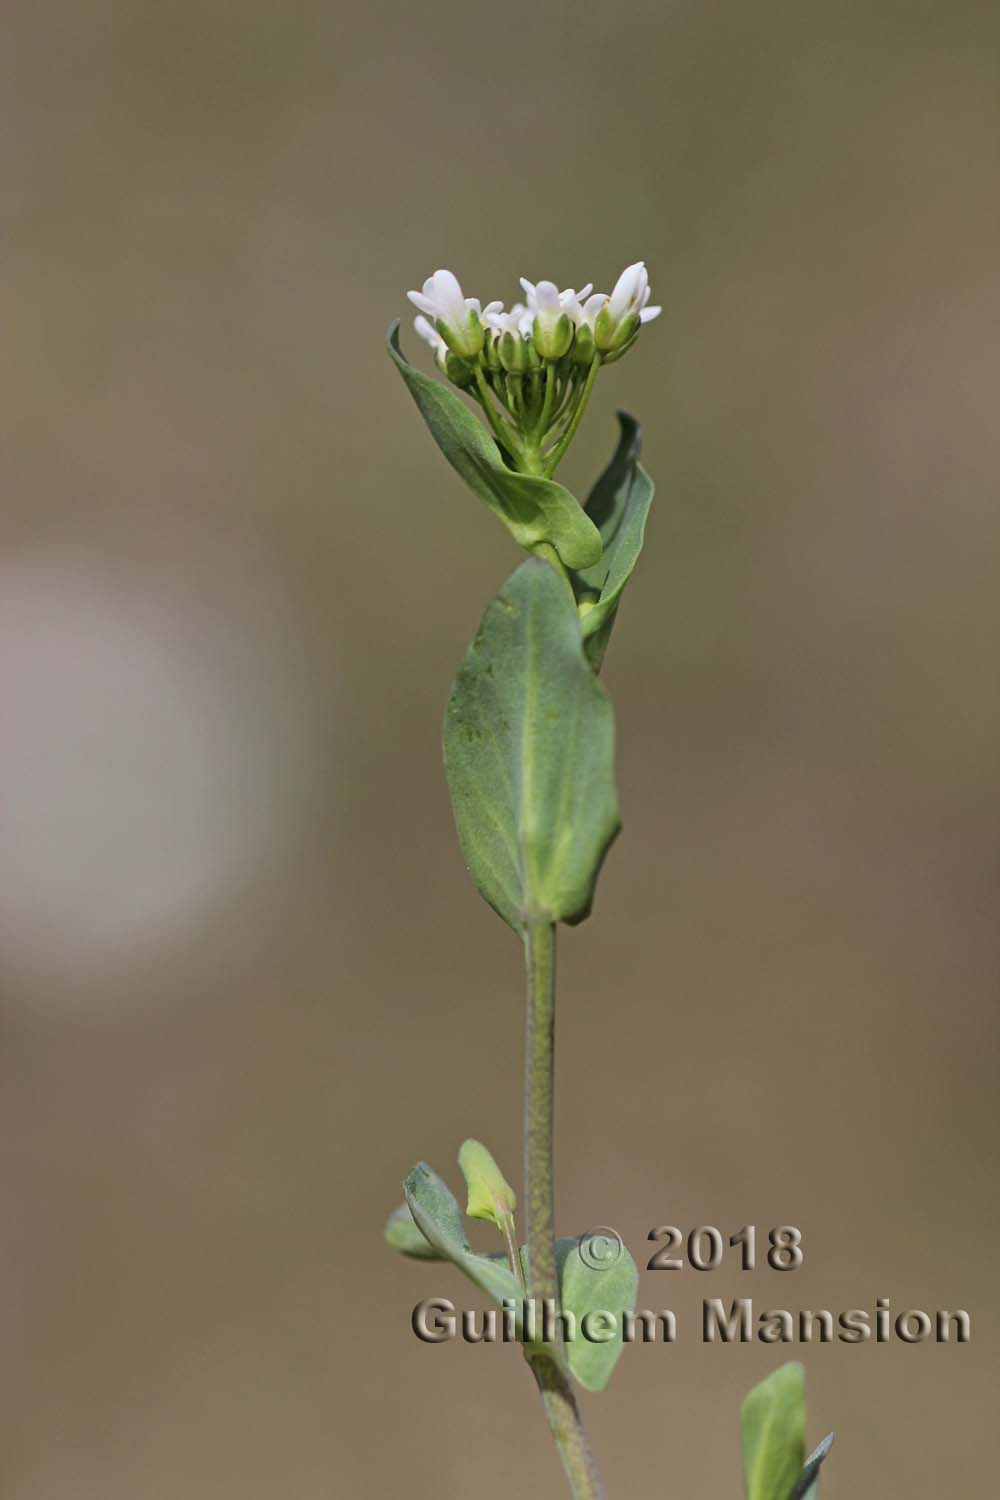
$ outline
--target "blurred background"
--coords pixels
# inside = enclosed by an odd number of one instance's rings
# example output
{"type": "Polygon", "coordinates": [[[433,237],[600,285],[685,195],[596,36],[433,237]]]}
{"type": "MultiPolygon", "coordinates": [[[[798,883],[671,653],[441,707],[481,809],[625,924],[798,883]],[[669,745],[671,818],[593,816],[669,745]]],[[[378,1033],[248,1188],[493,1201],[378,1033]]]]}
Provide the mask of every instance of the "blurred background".
{"type": "Polygon", "coordinates": [[[0,543],[0,890],[4,1367],[0,1492],[11,1500],[249,1500],[562,1494],[560,1474],[529,1376],[512,1350],[417,1344],[408,1315],[422,1295],[469,1295],[449,1269],[396,1260],[380,1240],[405,1171],[422,1156],[457,1183],[456,1149],[471,1132],[518,1172],[522,1001],[518,944],[474,893],[460,861],[440,765],[439,729],[449,684],[486,603],[518,561],[517,549],[439,457],[381,347],[385,327],[434,267],[451,266],[472,294],[513,300],[519,275],[608,288],[626,262],[645,257],[664,316],[602,381],[562,478],[583,491],[613,447],[616,404],[640,414],[659,498],[604,673],[617,707],[624,834],[604,867],[594,919],[561,941],[558,1152],[560,1229],[613,1224],[645,1261],[652,1225],[800,1225],[806,1253],[801,1272],[643,1274],[640,1304],[677,1310],[680,1343],[628,1351],[607,1394],[582,1403],[613,1496],[737,1496],[739,1400],[791,1350],[700,1345],[701,1298],[752,1295],[757,1306],[968,1308],[972,1344],[806,1347],[811,1443],[837,1428],[825,1498],[985,1494],[996,1399],[998,796],[1000,149],[996,7],[983,3],[643,0],[629,7],[267,3],[8,0],[4,29],[3,504],[0,543]]]}

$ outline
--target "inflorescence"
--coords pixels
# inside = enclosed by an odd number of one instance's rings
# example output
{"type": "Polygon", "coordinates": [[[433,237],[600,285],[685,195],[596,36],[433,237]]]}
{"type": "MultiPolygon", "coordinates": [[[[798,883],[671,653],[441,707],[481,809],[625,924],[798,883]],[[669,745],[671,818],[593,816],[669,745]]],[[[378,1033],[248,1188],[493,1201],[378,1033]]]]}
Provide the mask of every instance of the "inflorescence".
{"type": "Polygon", "coordinates": [[[409,299],[420,311],[414,325],[418,334],[427,341],[444,376],[480,403],[509,464],[526,474],[551,475],[573,437],[600,366],[618,360],[634,344],[642,325],[658,317],[661,307],[649,305],[650,289],[645,264],[639,261],[622,272],[610,296],[593,291],[593,285],[561,291],[551,280],[533,283],[521,277],[526,300],[507,309],[497,300],[482,306],[479,299],[465,297],[456,276],[446,269],[437,270],[409,299]]]}

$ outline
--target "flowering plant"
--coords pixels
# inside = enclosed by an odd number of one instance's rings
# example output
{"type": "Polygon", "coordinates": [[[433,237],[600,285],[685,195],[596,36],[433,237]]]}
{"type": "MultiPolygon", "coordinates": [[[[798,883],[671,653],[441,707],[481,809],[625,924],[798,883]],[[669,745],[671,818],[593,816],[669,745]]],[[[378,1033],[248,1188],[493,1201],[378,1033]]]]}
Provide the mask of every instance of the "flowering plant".
{"type": "MultiPolygon", "coordinates": [[[[620,827],[613,769],[614,725],[610,700],[598,677],[623,595],[641,552],[654,485],[640,463],[640,426],[623,412],[615,452],[583,505],[553,477],[579,426],[601,368],[623,357],[657,315],[645,266],[639,261],[621,273],[610,295],[521,279],[524,300],[511,306],[466,297],[454,273],[439,269],[408,297],[418,310],[414,329],[430,346],[442,381],[422,373],[400,351],[398,322],[389,329],[388,351],[445,458],[529,555],[489,605],[454,684],[444,720],[445,768],[463,855],[479,892],[523,942],[527,985],[524,1133],[525,1245],[516,1238],[517,1197],[486,1147],[466,1140],[458,1156],[468,1191],[466,1215],[495,1224],[504,1252],[484,1255],[470,1248],[459,1204],[443,1180],[422,1162],[404,1179],[405,1200],[385,1226],[389,1245],[414,1258],[450,1261],[514,1317],[515,1330],[538,1386],[572,1493],[579,1500],[595,1500],[605,1494],[580,1419],[573,1381],[591,1391],[603,1390],[622,1351],[624,1318],[634,1310],[638,1276],[634,1259],[622,1245],[613,1256],[590,1254],[586,1237],[555,1238],[553,1134],[555,947],[557,924],[577,924],[589,915],[602,862],[620,827]],[[597,1313],[613,1321],[604,1338],[580,1341],[563,1337],[563,1313],[580,1322],[597,1313]],[[533,1313],[542,1306],[541,1333],[533,1313]]],[[[805,1461],[802,1367],[792,1364],[780,1369],[749,1395],[742,1411],[746,1500],[815,1500],[818,1470],[829,1443],[805,1461]]]]}

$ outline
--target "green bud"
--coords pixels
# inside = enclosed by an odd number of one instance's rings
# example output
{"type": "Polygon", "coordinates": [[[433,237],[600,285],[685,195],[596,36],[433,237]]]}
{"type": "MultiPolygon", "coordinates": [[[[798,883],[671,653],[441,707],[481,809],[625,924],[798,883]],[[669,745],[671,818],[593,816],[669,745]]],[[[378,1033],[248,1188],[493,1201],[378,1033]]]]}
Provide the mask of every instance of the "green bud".
{"type": "Polygon", "coordinates": [[[494,373],[498,372],[502,367],[499,350],[500,337],[492,331],[486,332],[483,354],[483,360],[487,370],[494,373]]]}
{"type": "Polygon", "coordinates": [[[507,372],[516,374],[523,373],[529,369],[530,354],[529,347],[523,338],[506,330],[502,335],[499,341],[499,355],[500,363],[507,372]]]}
{"type": "Polygon", "coordinates": [[[587,324],[583,324],[577,330],[571,353],[572,362],[582,365],[588,365],[592,362],[596,347],[592,330],[587,324]]]}
{"type": "Polygon", "coordinates": [[[516,1211],[516,1197],[487,1148],[476,1140],[467,1139],[460,1149],[458,1160],[468,1188],[468,1200],[466,1212],[469,1217],[492,1222],[502,1230],[516,1211]]]}
{"type": "Polygon", "coordinates": [[[610,348],[614,333],[614,325],[610,309],[607,302],[596,317],[594,327],[594,336],[597,349],[604,350],[610,348]]]}
{"type": "Polygon", "coordinates": [[[562,357],[569,349],[573,339],[573,324],[566,313],[561,313],[555,321],[546,327],[541,318],[536,316],[533,326],[533,336],[536,349],[542,358],[556,360],[562,357]]]}

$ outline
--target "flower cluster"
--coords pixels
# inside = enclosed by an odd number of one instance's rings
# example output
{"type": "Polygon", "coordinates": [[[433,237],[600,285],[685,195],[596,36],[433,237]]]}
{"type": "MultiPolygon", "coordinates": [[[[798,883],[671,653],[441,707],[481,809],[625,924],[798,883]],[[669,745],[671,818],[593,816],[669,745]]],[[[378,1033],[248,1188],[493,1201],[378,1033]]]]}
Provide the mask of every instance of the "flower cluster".
{"type": "Polygon", "coordinates": [[[504,452],[515,467],[534,474],[551,474],[573,435],[600,366],[617,360],[634,344],[642,325],[658,317],[661,307],[649,305],[650,287],[644,262],[636,262],[620,275],[610,296],[593,290],[593,285],[561,290],[551,281],[531,282],[521,277],[524,298],[507,309],[497,300],[483,306],[478,299],[465,297],[457,279],[450,270],[437,270],[420,290],[407,293],[419,313],[413,326],[432,348],[438,367],[452,382],[478,399],[504,452]]]}

